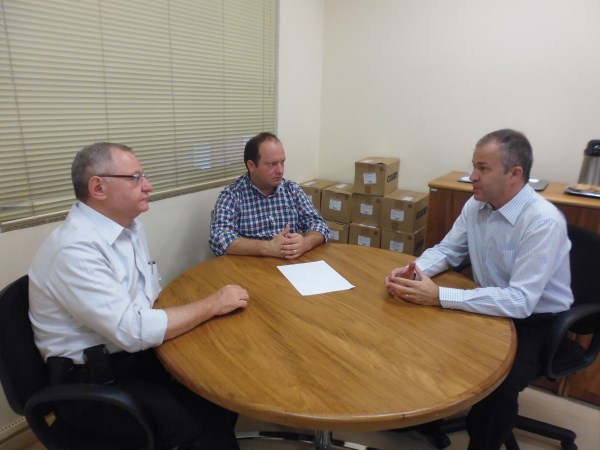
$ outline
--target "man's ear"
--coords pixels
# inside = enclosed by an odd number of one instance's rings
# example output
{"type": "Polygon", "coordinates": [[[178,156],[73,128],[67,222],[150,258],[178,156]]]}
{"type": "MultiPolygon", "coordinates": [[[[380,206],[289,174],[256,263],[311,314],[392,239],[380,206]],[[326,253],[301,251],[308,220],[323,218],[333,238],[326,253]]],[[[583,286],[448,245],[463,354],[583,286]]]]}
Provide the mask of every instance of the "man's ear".
{"type": "Polygon", "coordinates": [[[512,168],[512,175],[516,180],[520,180],[522,178],[523,172],[523,168],[520,166],[516,166],[512,168]]]}
{"type": "Polygon", "coordinates": [[[91,176],[88,182],[88,186],[89,196],[97,200],[102,200],[106,198],[105,185],[101,177],[97,176],[91,176]]]}
{"type": "Polygon", "coordinates": [[[256,166],[254,162],[255,161],[249,160],[246,163],[246,167],[249,172],[255,170],[256,168],[256,166]]]}

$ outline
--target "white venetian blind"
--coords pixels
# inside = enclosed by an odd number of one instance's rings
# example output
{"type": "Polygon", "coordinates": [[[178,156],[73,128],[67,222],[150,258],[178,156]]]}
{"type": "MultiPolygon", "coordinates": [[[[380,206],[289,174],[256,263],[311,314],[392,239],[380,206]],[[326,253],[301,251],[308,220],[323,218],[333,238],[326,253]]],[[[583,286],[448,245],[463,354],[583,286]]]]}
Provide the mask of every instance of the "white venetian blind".
{"type": "Polygon", "coordinates": [[[16,224],[47,218],[66,210],[74,199],[70,177],[70,165],[76,151],[94,142],[108,141],[132,146],[154,186],[153,198],[222,185],[244,172],[243,147],[248,138],[259,132],[276,130],[276,58],[277,0],[0,0],[0,222],[4,231],[16,224]]]}

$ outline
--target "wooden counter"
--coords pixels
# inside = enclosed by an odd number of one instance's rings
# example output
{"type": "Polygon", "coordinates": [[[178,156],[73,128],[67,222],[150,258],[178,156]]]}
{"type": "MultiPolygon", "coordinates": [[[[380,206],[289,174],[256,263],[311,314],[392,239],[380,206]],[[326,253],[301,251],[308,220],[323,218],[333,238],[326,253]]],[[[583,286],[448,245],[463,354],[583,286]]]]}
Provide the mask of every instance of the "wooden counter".
{"type": "MultiPolygon", "coordinates": [[[[441,241],[451,227],[466,201],[472,196],[472,185],[468,183],[457,181],[460,177],[466,175],[467,172],[453,171],[429,182],[430,196],[426,243],[426,248],[430,247],[441,241]]],[[[566,184],[550,182],[546,189],[538,193],[558,207],[563,213],[569,223],[592,229],[600,234],[600,199],[566,194],[564,192],[566,184]]]]}

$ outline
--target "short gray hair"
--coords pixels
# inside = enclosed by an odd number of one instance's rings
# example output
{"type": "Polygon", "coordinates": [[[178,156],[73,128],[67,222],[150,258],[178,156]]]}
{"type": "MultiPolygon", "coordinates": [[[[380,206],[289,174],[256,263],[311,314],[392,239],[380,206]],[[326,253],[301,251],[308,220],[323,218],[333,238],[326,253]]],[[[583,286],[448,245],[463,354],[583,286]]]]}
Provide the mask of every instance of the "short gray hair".
{"type": "Polygon", "coordinates": [[[490,143],[495,142],[500,146],[502,163],[505,174],[514,167],[521,166],[523,170],[522,179],[528,183],[533,162],[533,156],[531,144],[523,133],[510,129],[502,129],[487,134],[477,142],[476,147],[480,147],[490,143]]]}
{"type": "Polygon", "coordinates": [[[130,147],[120,144],[102,142],[93,144],[85,147],[77,153],[73,161],[71,171],[71,176],[76,198],[82,201],[86,201],[89,197],[88,182],[92,176],[100,174],[106,170],[112,161],[112,149],[116,149],[133,153],[133,151],[130,147]]]}

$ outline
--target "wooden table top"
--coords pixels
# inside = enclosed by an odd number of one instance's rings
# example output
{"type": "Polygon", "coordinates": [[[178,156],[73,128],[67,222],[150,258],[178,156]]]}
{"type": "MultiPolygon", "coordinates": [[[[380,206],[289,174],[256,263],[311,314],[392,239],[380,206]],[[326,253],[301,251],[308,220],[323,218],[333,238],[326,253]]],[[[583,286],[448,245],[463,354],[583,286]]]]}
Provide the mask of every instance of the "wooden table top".
{"type": "MultiPolygon", "coordinates": [[[[567,194],[565,191],[567,185],[563,183],[549,182],[548,186],[542,191],[537,192],[549,201],[556,204],[568,205],[587,208],[600,209],[600,199],[590,197],[567,194]]],[[[428,184],[430,188],[447,189],[468,192],[472,192],[472,187],[471,183],[457,181],[459,178],[468,174],[467,172],[453,171],[431,181],[428,184]]]]}
{"type": "MultiPolygon", "coordinates": [[[[156,348],[158,355],[168,371],[191,390],[216,403],[244,415],[268,422],[304,429],[341,431],[348,430],[380,430],[412,426],[459,412],[486,396],[503,380],[512,364],[516,347],[516,337],[511,320],[433,307],[419,306],[391,299],[384,288],[384,278],[392,268],[406,264],[415,257],[385,250],[346,244],[325,244],[294,261],[246,256],[221,256],[198,265],[183,273],[166,286],[156,304],[160,307],[178,305],[205,296],[226,284],[238,284],[249,290],[250,300],[246,310],[215,318],[156,348]],[[356,287],[350,290],[302,297],[276,266],[323,260],[356,287]]],[[[455,273],[444,273],[435,278],[440,285],[464,288],[472,287],[472,281],[455,273]]]]}

